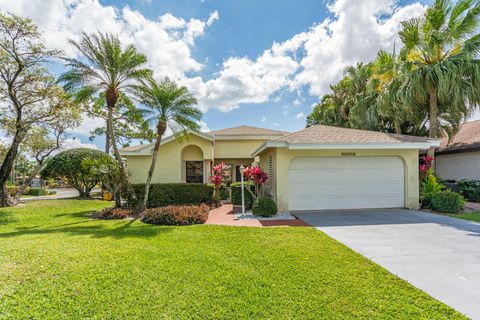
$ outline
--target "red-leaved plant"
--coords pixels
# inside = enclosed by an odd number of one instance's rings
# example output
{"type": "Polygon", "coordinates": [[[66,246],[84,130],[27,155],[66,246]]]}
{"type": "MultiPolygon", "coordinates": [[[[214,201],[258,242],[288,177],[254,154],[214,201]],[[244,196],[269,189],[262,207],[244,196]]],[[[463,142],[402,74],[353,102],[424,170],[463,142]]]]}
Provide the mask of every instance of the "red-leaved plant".
{"type": "Polygon", "coordinates": [[[225,172],[226,166],[224,162],[220,162],[222,163],[216,165],[212,167],[213,174],[210,178],[211,183],[214,185],[215,193],[215,197],[216,201],[219,201],[220,195],[220,189],[222,186],[224,182],[225,178],[225,172]]]}
{"type": "Polygon", "coordinates": [[[263,195],[263,186],[268,180],[268,175],[260,167],[256,166],[251,166],[253,167],[248,167],[244,168],[243,173],[244,178],[247,183],[245,188],[251,193],[255,200],[259,198],[259,197],[263,195]],[[251,191],[250,187],[253,183],[254,188],[254,192],[251,191]]]}
{"type": "Polygon", "coordinates": [[[424,155],[421,159],[421,162],[419,166],[420,177],[420,181],[424,181],[430,174],[432,174],[433,161],[434,159],[433,157],[428,155],[424,155]]]}

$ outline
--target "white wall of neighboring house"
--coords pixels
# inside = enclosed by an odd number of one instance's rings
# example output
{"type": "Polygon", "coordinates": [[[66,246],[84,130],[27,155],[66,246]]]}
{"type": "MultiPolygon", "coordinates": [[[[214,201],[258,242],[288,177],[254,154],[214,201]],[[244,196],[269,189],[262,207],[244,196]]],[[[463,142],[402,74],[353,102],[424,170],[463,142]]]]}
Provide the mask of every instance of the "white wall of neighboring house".
{"type": "Polygon", "coordinates": [[[468,179],[475,179],[480,180],[480,151],[475,152],[471,152],[439,155],[436,158],[436,171],[439,176],[445,179],[451,180],[468,179]]]}

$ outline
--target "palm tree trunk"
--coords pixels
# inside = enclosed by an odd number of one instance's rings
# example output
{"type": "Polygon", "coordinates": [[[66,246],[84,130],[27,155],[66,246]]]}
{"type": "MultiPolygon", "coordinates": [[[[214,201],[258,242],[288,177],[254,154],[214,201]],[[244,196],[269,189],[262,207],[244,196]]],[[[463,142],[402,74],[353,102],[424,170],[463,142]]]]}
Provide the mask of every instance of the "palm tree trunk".
{"type": "MultiPolygon", "coordinates": [[[[438,129],[437,125],[438,123],[438,99],[437,92],[435,87],[431,87],[429,90],[429,123],[430,121],[429,136],[431,138],[435,138],[437,137],[438,129]]],[[[432,157],[434,157],[435,153],[435,147],[430,147],[428,151],[428,155],[432,157]]],[[[434,169],[434,163],[433,161],[432,166],[434,169]]]]}
{"type": "Polygon", "coordinates": [[[155,167],[158,154],[158,152],[161,142],[162,137],[165,132],[166,128],[166,123],[162,122],[158,122],[160,123],[157,126],[157,138],[155,143],[153,152],[152,157],[152,159],[145,186],[145,189],[143,205],[147,208],[150,187],[155,167]]]}
{"type": "Polygon", "coordinates": [[[108,118],[113,118],[113,109],[109,108],[108,107],[108,112],[106,124],[105,141],[105,153],[110,154],[110,123],[108,120],[108,118]]]}

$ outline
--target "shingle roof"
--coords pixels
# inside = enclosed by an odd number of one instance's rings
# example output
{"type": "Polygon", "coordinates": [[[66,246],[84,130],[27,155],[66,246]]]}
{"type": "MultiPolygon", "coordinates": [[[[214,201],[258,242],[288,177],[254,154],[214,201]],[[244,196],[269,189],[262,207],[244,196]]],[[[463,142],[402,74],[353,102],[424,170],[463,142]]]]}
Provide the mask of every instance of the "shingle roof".
{"type": "Polygon", "coordinates": [[[137,151],[142,149],[148,145],[146,144],[139,144],[141,145],[127,146],[122,148],[121,151],[137,151]]]}
{"type": "Polygon", "coordinates": [[[446,152],[463,151],[471,149],[475,149],[480,148],[480,119],[475,121],[467,122],[463,124],[457,134],[448,143],[448,136],[445,135],[442,139],[440,146],[437,150],[437,152],[446,152]]]}
{"type": "Polygon", "coordinates": [[[277,130],[273,130],[269,129],[243,125],[241,126],[240,126],[207,132],[208,134],[219,135],[284,135],[289,133],[289,132],[277,130]]]}
{"type": "Polygon", "coordinates": [[[380,132],[347,128],[337,127],[322,125],[314,125],[314,126],[274,139],[274,141],[283,141],[294,144],[347,144],[370,143],[402,143],[409,142],[413,143],[430,141],[428,138],[380,132]]]}

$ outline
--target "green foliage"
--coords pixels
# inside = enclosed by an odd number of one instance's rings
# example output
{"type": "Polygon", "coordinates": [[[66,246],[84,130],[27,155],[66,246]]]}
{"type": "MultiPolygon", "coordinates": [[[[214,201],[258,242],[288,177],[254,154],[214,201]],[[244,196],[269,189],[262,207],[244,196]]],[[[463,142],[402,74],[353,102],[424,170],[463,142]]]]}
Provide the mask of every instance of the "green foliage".
{"type": "Polygon", "coordinates": [[[366,64],[361,63],[347,68],[344,77],[337,83],[331,85],[331,93],[325,95],[307,118],[307,126],[322,124],[404,134],[439,136],[443,130],[450,136],[456,132],[463,121],[480,101],[480,65],[478,57],[480,50],[480,37],[478,33],[480,25],[480,2],[474,1],[435,0],[423,16],[402,22],[402,30],[398,33],[404,45],[399,54],[395,53],[378,52],[376,59],[366,64]]]}
{"type": "Polygon", "coordinates": [[[431,200],[432,206],[435,210],[446,213],[457,213],[461,212],[464,208],[464,201],[463,196],[455,192],[448,190],[444,191],[441,191],[433,194],[431,200]]]}
{"type": "Polygon", "coordinates": [[[141,220],[145,223],[163,225],[175,225],[179,226],[197,224],[203,224],[207,221],[210,207],[202,203],[202,205],[176,206],[170,206],[147,209],[143,212],[141,220]]]}
{"type": "Polygon", "coordinates": [[[255,215],[265,217],[270,217],[276,214],[277,214],[278,210],[277,206],[273,199],[266,197],[260,197],[256,200],[255,200],[252,206],[252,213],[255,215]]]}
{"type": "Polygon", "coordinates": [[[478,180],[468,179],[465,179],[457,181],[457,184],[460,189],[460,193],[466,198],[470,201],[475,202],[480,202],[480,181],[478,180]]]}
{"type": "Polygon", "coordinates": [[[105,159],[105,161],[112,161],[114,160],[103,152],[97,150],[85,148],[78,148],[64,151],[49,159],[41,173],[44,179],[64,179],[76,189],[79,191],[81,197],[90,197],[90,191],[102,180],[101,172],[94,170],[95,161],[101,159],[105,159]]]}
{"type": "Polygon", "coordinates": [[[422,207],[425,208],[432,208],[432,199],[433,195],[441,191],[444,187],[443,185],[438,182],[436,177],[429,171],[424,181],[422,182],[421,187],[420,198],[422,207]]]}
{"type": "MultiPolygon", "coordinates": [[[[231,191],[231,201],[233,205],[241,205],[242,203],[241,188],[241,182],[233,182],[235,183],[231,183],[230,187],[231,191]]],[[[245,188],[244,193],[245,206],[246,210],[247,210],[251,209],[254,201],[254,199],[251,193],[246,190],[246,188],[245,188]]],[[[244,182],[245,186],[246,187],[247,183],[244,182]]],[[[250,186],[253,186],[253,183],[251,183],[250,186]]]]}
{"type": "MultiPolygon", "coordinates": [[[[213,194],[214,190],[213,185],[188,183],[163,183],[157,184],[151,184],[147,206],[148,208],[156,207],[160,207],[174,205],[195,205],[204,204],[211,205],[213,201],[213,194]]],[[[144,194],[145,184],[134,184],[133,188],[138,195],[144,194]]],[[[129,201],[129,206],[133,207],[136,205],[131,198],[129,201]]]]}
{"type": "Polygon", "coordinates": [[[221,187],[219,191],[219,196],[220,200],[228,200],[230,197],[230,187],[221,187]]]}
{"type": "Polygon", "coordinates": [[[27,194],[33,196],[44,196],[49,195],[49,191],[43,188],[30,188],[27,194]]]}
{"type": "MultiPolygon", "coordinates": [[[[19,186],[11,185],[7,185],[6,188],[9,195],[9,196],[14,197],[18,194],[20,188],[19,186]]],[[[28,194],[29,194],[30,187],[26,187],[25,189],[25,193],[28,194]]]]}

